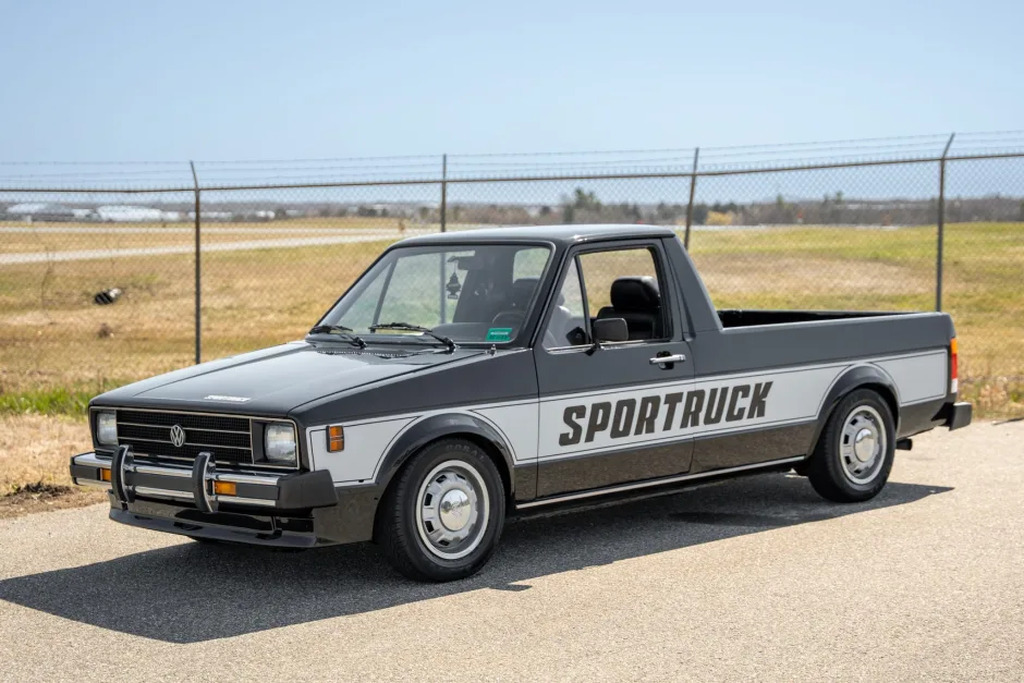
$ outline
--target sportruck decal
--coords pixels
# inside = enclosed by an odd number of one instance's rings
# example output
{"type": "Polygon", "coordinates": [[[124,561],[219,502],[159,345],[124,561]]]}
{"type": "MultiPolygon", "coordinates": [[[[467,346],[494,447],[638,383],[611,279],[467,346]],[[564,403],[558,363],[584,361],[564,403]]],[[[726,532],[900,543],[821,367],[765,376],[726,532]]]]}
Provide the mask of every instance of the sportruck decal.
{"type": "Polygon", "coordinates": [[[608,391],[541,401],[539,458],[543,460],[624,448],[622,444],[645,445],[688,440],[698,436],[788,424],[816,419],[822,401],[829,387],[851,364],[798,368],[753,375],[699,379],[654,386],[608,391]]]}
{"type": "Polygon", "coordinates": [[[649,434],[686,430],[704,425],[739,422],[764,417],[766,410],[766,404],[773,381],[731,386],[714,387],[709,390],[697,389],[619,399],[614,403],[607,401],[568,406],[563,410],[563,421],[569,429],[558,436],[559,446],[569,446],[585,442],[592,442],[598,434],[607,431],[610,439],[622,439],[649,434]]]}

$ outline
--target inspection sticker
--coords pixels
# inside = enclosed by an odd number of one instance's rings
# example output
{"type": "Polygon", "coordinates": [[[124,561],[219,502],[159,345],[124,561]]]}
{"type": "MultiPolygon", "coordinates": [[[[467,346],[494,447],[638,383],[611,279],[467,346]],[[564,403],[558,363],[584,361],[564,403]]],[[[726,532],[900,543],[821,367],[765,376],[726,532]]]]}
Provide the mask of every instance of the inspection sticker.
{"type": "Polygon", "coordinates": [[[511,340],[513,328],[489,328],[486,337],[486,341],[493,342],[506,342],[511,340]]]}

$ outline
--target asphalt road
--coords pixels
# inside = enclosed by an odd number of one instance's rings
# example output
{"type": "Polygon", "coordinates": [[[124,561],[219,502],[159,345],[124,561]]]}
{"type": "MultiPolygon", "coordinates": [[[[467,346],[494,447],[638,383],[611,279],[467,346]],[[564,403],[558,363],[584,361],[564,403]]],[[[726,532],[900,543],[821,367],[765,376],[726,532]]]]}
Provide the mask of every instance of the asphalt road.
{"type": "Polygon", "coordinates": [[[871,503],[841,506],[820,501],[803,479],[790,475],[761,475],[666,497],[512,522],[491,565],[472,580],[446,585],[418,585],[395,576],[370,545],[288,554],[201,544],[110,523],[103,506],[39,514],[0,522],[0,676],[5,680],[455,680],[507,679],[1024,680],[1024,422],[1005,424],[982,423],[957,432],[937,431],[916,440],[913,452],[900,452],[888,487],[871,503]]]}
{"type": "MultiPolygon", "coordinates": [[[[382,241],[396,241],[403,238],[430,233],[419,230],[413,231],[381,230],[373,231],[347,230],[339,234],[310,237],[284,237],[262,239],[207,243],[201,245],[201,253],[262,249],[275,249],[382,241]]],[[[0,265],[11,265],[151,256],[195,253],[194,245],[180,244],[149,247],[96,249],[0,254],[0,265]]]]}

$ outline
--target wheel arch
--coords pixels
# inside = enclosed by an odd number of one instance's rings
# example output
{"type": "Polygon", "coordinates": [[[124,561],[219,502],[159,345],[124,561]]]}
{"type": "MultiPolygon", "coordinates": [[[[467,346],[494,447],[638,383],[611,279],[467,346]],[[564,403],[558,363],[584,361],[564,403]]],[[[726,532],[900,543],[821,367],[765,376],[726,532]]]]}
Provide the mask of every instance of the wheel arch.
{"type": "Polygon", "coordinates": [[[900,419],[898,387],[892,377],[879,366],[864,363],[848,369],[832,384],[822,403],[813,435],[808,447],[808,454],[812,453],[827,422],[838,405],[849,393],[858,389],[871,389],[880,395],[890,409],[894,422],[894,430],[898,435],[900,419]]]}
{"type": "Polygon", "coordinates": [[[402,467],[417,453],[434,442],[448,438],[462,438],[480,447],[493,461],[502,479],[504,492],[509,501],[514,500],[515,482],[512,450],[507,440],[498,428],[478,416],[465,413],[447,413],[429,417],[412,424],[392,443],[378,470],[376,482],[381,491],[386,491],[402,467]]]}

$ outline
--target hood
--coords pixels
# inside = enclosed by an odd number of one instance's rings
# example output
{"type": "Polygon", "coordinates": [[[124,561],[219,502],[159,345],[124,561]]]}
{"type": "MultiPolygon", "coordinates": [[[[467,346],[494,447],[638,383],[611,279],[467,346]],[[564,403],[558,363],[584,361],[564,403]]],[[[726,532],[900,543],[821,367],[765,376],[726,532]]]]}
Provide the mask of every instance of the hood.
{"type": "Polygon", "coordinates": [[[360,350],[343,343],[302,341],[206,363],[131,384],[101,395],[92,401],[94,405],[103,405],[190,410],[215,413],[227,412],[251,415],[284,416],[295,407],[322,397],[481,355],[481,349],[458,349],[452,353],[434,348],[415,345],[376,346],[371,350],[360,350]]]}

